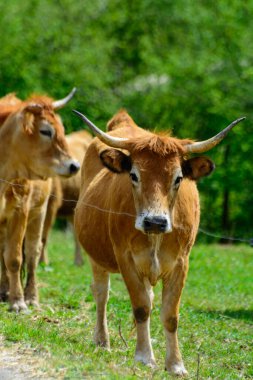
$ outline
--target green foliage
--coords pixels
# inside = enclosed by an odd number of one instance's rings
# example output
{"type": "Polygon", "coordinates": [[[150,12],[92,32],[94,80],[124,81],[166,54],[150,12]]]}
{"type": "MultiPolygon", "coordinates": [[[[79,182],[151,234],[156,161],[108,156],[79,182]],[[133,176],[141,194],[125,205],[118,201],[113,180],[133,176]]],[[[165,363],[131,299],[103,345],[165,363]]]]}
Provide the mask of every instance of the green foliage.
{"type": "Polygon", "coordinates": [[[223,1],[219,2],[197,1],[145,0],[125,1],[95,0],[91,2],[78,2],[71,0],[50,1],[32,0],[0,2],[0,32],[1,38],[0,61],[0,95],[14,91],[23,99],[33,92],[44,92],[56,98],[64,96],[73,86],[77,86],[79,90],[75,98],[62,114],[68,132],[81,127],[81,123],[70,111],[70,107],[81,110],[100,126],[104,127],[106,122],[119,107],[126,107],[139,125],[153,129],[172,129],[177,136],[198,139],[205,139],[216,133],[237,117],[247,115],[247,121],[237,127],[224,142],[209,154],[216,163],[217,169],[210,179],[205,179],[200,185],[203,206],[202,221],[203,226],[216,233],[250,237],[253,212],[251,191],[253,187],[252,164],[253,157],[251,123],[253,77],[252,60],[253,41],[251,30],[253,11],[253,2],[223,1]],[[228,206],[226,206],[225,193],[228,193],[228,206]]]}
{"type": "MultiPolygon", "coordinates": [[[[41,311],[34,310],[29,314],[16,315],[7,311],[7,305],[0,304],[0,330],[5,339],[5,344],[16,342],[24,352],[24,362],[26,358],[25,353],[28,347],[31,360],[31,350],[40,358],[44,358],[41,363],[42,369],[46,374],[45,378],[74,379],[88,378],[109,379],[162,379],[169,378],[164,371],[165,340],[160,319],[161,301],[161,283],[155,289],[155,300],[151,318],[151,336],[158,367],[154,370],[133,361],[136,340],[130,301],[124,283],[119,275],[112,275],[110,298],[108,305],[108,317],[111,345],[111,352],[96,348],[93,342],[93,330],[95,323],[95,306],[90,288],[91,273],[87,257],[85,257],[85,267],[75,267],[73,263],[73,243],[69,236],[58,231],[52,231],[49,248],[50,266],[39,267],[38,278],[41,306],[41,311]],[[119,332],[119,328],[127,344],[126,348],[119,332]]],[[[253,377],[252,354],[252,315],[253,311],[252,294],[253,290],[252,277],[253,265],[251,248],[243,246],[237,247],[220,247],[216,245],[199,245],[194,248],[190,258],[190,271],[183,294],[180,313],[179,338],[181,349],[189,375],[189,379],[196,379],[198,354],[200,359],[199,372],[199,379],[249,379],[253,377]]]]}

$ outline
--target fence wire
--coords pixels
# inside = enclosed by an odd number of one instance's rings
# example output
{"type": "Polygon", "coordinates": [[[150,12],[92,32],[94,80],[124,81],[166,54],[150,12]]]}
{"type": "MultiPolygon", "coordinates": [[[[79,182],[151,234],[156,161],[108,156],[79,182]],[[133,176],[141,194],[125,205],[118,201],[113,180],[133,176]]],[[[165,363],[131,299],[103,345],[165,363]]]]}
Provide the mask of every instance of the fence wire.
{"type": "Polygon", "coordinates": [[[203,229],[204,228],[199,227],[198,231],[206,235],[220,240],[235,241],[246,243],[250,244],[253,248],[253,238],[247,238],[249,239],[244,238],[234,237],[221,235],[213,233],[210,232],[203,229]]]}
{"type": "MultiPolygon", "coordinates": [[[[253,247],[253,238],[244,238],[228,236],[217,234],[206,230],[199,226],[198,231],[199,232],[206,235],[207,236],[220,240],[232,241],[246,243],[253,247]]],[[[124,212],[118,212],[114,210],[101,208],[98,206],[93,204],[85,203],[87,202],[83,202],[81,203],[87,207],[93,208],[97,210],[105,213],[118,215],[122,215],[134,218],[136,218],[136,215],[130,213],[124,212]]],[[[0,179],[0,182],[2,182],[12,186],[23,187],[25,187],[21,184],[20,184],[8,181],[4,179],[0,179]]],[[[79,202],[73,199],[66,199],[62,198],[62,201],[67,202],[71,202],[77,204],[75,203],[79,202]]],[[[53,194],[49,194],[49,197],[57,198],[57,196],[53,194]]]]}

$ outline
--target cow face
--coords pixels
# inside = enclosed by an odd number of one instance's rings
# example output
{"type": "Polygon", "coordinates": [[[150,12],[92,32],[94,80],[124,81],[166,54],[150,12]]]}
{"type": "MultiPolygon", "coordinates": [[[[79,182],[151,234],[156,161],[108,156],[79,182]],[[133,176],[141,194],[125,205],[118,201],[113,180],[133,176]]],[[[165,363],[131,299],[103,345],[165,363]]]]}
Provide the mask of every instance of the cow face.
{"type": "Polygon", "coordinates": [[[155,155],[142,153],[137,159],[135,159],[129,174],[132,184],[133,193],[137,215],[135,223],[135,228],[145,233],[152,233],[154,234],[167,233],[172,231],[172,212],[176,194],[182,177],[182,172],[179,160],[173,160],[176,162],[159,157],[151,157],[155,155]]]}
{"type": "Polygon", "coordinates": [[[204,157],[199,157],[187,160],[183,160],[178,153],[167,154],[164,156],[146,149],[127,155],[120,151],[112,148],[104,151],[100,154],[100,158],[106,167],[115,173],[129,172],[129,180],[131,182],[137,217],[135,223],[136,229],[148,234],[155,234],[168,233],[172,231],[173,223],[173,209],[178,191],[184,178],[196,180],[203,176],[209,175],[214,168],[213,163],[208,159],[204,157]]]}
{"type": "Polygon", "coordinates": [[[17,125],[16,132],[13,141],[13,147],[19,158],[17,164],[20,168],[20,175],[25,175],[25,177],[31,179],[46,178],[58,175],[68,177],[74,174],[79,170],[80,166],[79,162],[70,157],[64,134],[64,129],[60,117],[54,113],[53,108],[46,104],[41,103],[28,103],[24,109],[18,112],[13,116],[15,125],[17,125]]]}

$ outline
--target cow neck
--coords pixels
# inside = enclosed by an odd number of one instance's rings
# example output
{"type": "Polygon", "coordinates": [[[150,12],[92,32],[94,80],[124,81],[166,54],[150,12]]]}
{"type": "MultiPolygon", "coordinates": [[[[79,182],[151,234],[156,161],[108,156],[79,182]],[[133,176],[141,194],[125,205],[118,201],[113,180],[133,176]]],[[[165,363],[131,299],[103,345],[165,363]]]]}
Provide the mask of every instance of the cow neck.
{"type": "MultiPolygon", "coordinates": [[[[11,123],[9,126],[8,122],[6,126],[5,123],[0,129],[0,155],[1,159],[0,172],[0,180],[7,181],[11,182],[13,179],[22,178],[27,178],[25,167],[21,160],[21,158],[19,155],[19,150],[15,147],[13,142],[17,128],[15,123],[11,123]]],[[[15,139],[16,142],[19,139],[15,139]]]]}

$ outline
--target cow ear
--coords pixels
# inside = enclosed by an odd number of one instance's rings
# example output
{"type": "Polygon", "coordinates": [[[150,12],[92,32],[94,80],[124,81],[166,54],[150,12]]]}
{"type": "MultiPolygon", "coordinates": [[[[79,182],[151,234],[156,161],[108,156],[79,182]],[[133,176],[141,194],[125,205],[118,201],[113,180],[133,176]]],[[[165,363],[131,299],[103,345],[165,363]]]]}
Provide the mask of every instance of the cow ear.
{"type": "Polygon", "coordinates": [[[24,108],[23,113],[23,128],[26,134],[27,133],[28,135],[32,135],[34,131],[34,120],[36,115],[41,115],[43,108],[40,104],[34,103],[30,103],[24,108]]]}
{"type": "Polygon", "coordinates": [[[195,157],[184,161],[182,165],[183,176],[189,178],[193,180],[197,180],[202,177],[207,176],[212,173],[212,172],[215,168],[215,164],[208,158],[204,157],[195,157]]]}
{"type": "Polygon", "coordinates": [[[31,113],[35,115],[40,115],[42,113],[43,107],[43,106],[37,103],[30,103],[25,107],[24,111],[27,112],[31,113]]]}
{"type": "Polygon", "coordinates": [[[34,115],[28,112],[25,112],[23,116],[22,122],[23,124],[23,129],[26,134],[31,135],[33,134],[34,130],[34,115]]]}
{"type": "Polygon", "coordinates": [[[110,170],[113,172],[117,173],[128,172],[131,170],[132,165],[130,156],[124,154],[122,151],[115,149],[110,148],[105,150],[100,153],[100,158],[104,166],[105,166],[110,170]]]}

